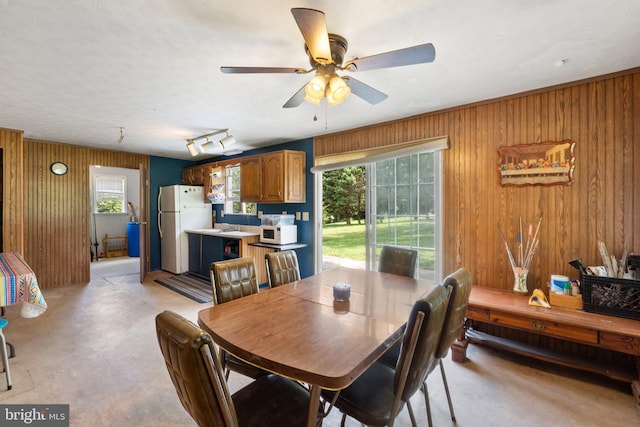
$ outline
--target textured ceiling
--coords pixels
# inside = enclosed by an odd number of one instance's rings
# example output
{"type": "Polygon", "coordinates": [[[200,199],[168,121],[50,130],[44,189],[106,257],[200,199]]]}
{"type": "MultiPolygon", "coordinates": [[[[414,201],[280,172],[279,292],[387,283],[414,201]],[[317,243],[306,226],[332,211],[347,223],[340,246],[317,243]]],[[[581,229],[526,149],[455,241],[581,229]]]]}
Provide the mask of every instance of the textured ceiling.
{"type": "Polygon", "coordinates": [[[564,0],[407,0],[399,3],[389,0],[316,1],[180,0],[0,0],[0,127],[24,130],[24,137],[191,160],[184,140],[228,127],[239,142],[233,148],[248,149],[325,134],[613,72],[640,66],[640,1],[564,0]],[[309,68],[302,37],[290,11],[292,7],[312,7],[325,12],[329,32],[340,34],[350,42],[345,60],[431,42],[437,54],[434,63],[354,73],[355,78],[389,95],[384,102],[372,106],[352,94],[343,104],[327,107],[324,102],[318,106],[306,103],[295,109],[282,109],[282,105],[313,75],[277,74],[222,75],[220,66],[270,66],[309,68]],[[118,143],[122,126],[125,139],[118,143]]]}

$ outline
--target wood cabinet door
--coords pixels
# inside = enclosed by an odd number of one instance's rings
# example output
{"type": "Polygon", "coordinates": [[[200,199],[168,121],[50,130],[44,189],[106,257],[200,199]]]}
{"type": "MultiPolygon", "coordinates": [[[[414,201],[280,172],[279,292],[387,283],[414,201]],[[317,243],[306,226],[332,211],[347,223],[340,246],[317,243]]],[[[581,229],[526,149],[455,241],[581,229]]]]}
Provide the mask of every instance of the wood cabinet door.
{"type": "Polygon", "coordinates": [[[198,165],[200,166],[195,166],[190,169],[193,169],[192,176],[192,185],[204,185],[204,177],[206,166],[204,165],[198,165]]]}
{"type": "Polygon", "coordinates": [[[284,154],[282,151],[278,151],[262,155],[262,171],[263,175],[262,180],[262,196],[261,201],[267,203],[280,202],[284,202],[284,185],[285,165],[284,154]]]}
{"type": "Polygon", "coordinates": [[[302,203],[306,202],[306,153],[297,151],[285,151],[285,170],[284,174],[285,184],[285,202],[295,202],[302,203]]]}
{"type": "Polygon", "coordinates": [[[190,168],[184,168],[182,171],[182,184],[185,185],[192,185],[192,169],[190,168]]]}
{"type": "Polygon", "coordinates": [[[197,165],[199,166],[194,166],[186,168],[182,170],[182,183],[185,185],[204,185],[204,172],[207,165],[197,165]]]}
{"type": "Polygon", "coordinates": [[[241,182],[240,181],[241,199],[244,202],[257,202],[261,201],[262,189],[262,158],[259,156],[255,156],[242,159],[240,166],[241,182]]]}

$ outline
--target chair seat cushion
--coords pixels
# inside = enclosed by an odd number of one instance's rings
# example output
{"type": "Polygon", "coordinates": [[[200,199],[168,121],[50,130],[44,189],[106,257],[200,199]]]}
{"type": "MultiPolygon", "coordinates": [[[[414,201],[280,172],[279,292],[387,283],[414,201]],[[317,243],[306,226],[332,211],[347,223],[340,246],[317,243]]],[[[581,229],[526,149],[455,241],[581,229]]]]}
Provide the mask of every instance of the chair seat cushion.
{"type": "Polygon", "coordinates": [[[268,426],[280,427],[287,426],[305,426],[307,422],[310,394],[304,387],[298,383],[273,374],[261,377],[235,393],[232,397],[237,415],[239,427],[268,426]]]}
{"type": "MultiPolygon", "coordinates": [[[[395,395],[393,390],[395,373],[394,369],[381,363],[375,363],[348,387],[341,391],[335,405],[339,409],[367,425],[376,426],[384,426],[388,424],[391,410],[395,395]]],[[[328,391],[323,391],[323,396],[327,401],[333,398],[334,392],[328,391]]],[[[401,404],[398,413],[405,405],[401,404]]]]}

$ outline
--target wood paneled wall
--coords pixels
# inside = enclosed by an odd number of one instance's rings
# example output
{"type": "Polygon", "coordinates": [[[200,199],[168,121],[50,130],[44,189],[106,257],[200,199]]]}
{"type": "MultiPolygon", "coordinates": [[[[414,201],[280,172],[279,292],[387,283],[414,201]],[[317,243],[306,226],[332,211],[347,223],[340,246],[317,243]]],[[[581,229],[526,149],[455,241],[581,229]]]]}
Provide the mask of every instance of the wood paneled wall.
{"type": "Polygon", "coordinates": [[[635,69],[608,76],[433,113],[384,124],[314,138],[314,151],[316,155],[445,135],[450,136],[450,149],[444,152],[443,171],[444,240],[443,245],[444,273],[448,274],[463,265],[474,274],[474,283],[497,288],[513,289],[513,277],[503,244],[497,233],[498,223],[514,243],[520,218],[526,223],[533,222],[542,214],[541,240],[529,273],[528,288],[545,288],[551,274],[565,274],[577,279],[578,273],[566,263],[580,256],[588,265],[601,265],[596,241],[603,240],[611,253],[620,257],[625,247],[632,251],[640,252],[640,163],[640,69],[635,69]],[[570,139],[576,142],[575,182],[569,186],[552,186],[502,187],[499,182],[497,149],[503,145],[525,144],[570,139]]]}
{"type": "Polygon", "coordinates": [[[23,232],[24,222],[23,218],[24,208],[22,193],[23,185],[23,132],[0,128],[0,147],[3,153],[2,164],[2,183],[3,187],[2,202],[2,232],[3,240],[2,251],[16,251],[22,253],[24,248],[24,239],[23,232]]]}
{"type": "Polygon", "coordinates": [[[43,289],[63,286],[88,283],[90,279],[90,195],[89,166],[94,165],[139,169],[140,163],[149,168],[149,157],[145,155],[89,148],[85,147],[31,140],[24,140],[24,257],[36,273],[40,285],[43,289]],[[56,176],[49,172],[50,164],[55,161],[65,162],[69,167],[69,172],[62,176],[56,176]]]}

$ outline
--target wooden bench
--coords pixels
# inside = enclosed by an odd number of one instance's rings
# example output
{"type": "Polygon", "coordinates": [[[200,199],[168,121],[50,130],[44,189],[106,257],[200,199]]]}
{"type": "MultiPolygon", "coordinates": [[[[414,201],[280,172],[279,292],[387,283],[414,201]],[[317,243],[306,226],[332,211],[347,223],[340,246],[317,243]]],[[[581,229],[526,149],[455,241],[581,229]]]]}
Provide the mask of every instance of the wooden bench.
{"type": "Polygon", "coordinates": [[[453,360],[459,362],[466,358],[466,349],[468,342],[487,345],[542,360],[592,372],[630,383],[637,407],[640,411],[640,321],[552,306],[550,309],[528,305],[528,296],[490,288],[474,286],[471,292],[463,334],[452,348],[453,360]],[[577,358],[555,351],[522,342],[491,335],[474,329],[475,322],[480,322],[515,329],[631,355],[636,360],[636,368],[631,370],[597,363],[586,358],[577,358]]]}

